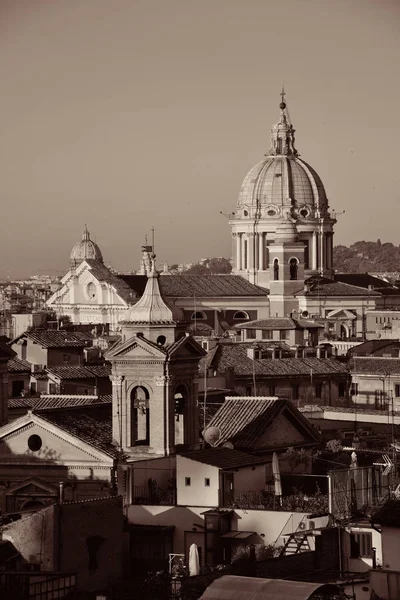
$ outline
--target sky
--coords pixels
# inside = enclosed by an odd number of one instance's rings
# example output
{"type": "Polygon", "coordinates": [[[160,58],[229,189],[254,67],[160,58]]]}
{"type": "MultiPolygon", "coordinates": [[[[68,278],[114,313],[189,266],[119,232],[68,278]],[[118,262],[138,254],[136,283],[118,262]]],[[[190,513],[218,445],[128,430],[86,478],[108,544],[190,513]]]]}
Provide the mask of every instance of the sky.
{"type": "Polygon", "coordinates": [[[231,238],[227,215],[234,211],[241,183],[247,172],[269,149],[270,127],[279,117],[280,90],[284,81],[287,104],[296,133],[296,148],[323,180],[331,207],[339,213],[334,243],[347,245],[358,240],[380,240],[400,244],[399,150],[400,62],[400,1],[394,0],[143,0],[0,0],[0,206],[0,277],[66,272],[71,248],[79,240],[86,222],[107,263],[124,272],[139,268],[140,248],[154,226],[157,263],[188,262],[211,256],[231,256],[231,238]]]}

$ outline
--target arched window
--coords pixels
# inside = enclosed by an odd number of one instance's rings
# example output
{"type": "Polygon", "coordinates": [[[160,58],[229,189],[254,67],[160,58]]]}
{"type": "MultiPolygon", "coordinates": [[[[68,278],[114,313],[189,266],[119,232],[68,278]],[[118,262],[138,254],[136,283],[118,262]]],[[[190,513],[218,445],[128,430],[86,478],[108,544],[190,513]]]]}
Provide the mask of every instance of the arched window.
{"type": "Polygon", "coordinates": [[[191,316],[191,320],[207,320],[207,316],[204,312],[200,311],[195,311],[191,316]]]}
{"type": "Polygon", "coordinates": [[[185,386],[181,384],[176,389],[174,394],[175,406],[175,446],[182,445],[186,443],[185,436],[185,423],[187,403],[187,391],[185,386]]]}
{"type": "Polygon", "coordinates": [[[149,397],[149,393],[147,389],[141,386],[137,386],[132,389],[131,394],[131,446],[140,445],[150,445],[150,418],[149,397]]]}
{"type": "Polygon", "coordinates": [[[249,316],[247,312],[243,311],[236,311],[233,316],[233,319],[236,320],[249,320],[249,316]]]}
{"type": "Polygon", "coordinates": [[[289,262],[290,276],[290,280],[297,280],[298,276],[298,261],[295,257],[291,258],[289,262]]]}
{"type": "Polygon", "coordinates": [[[276,257],[274,260],[273,268],[274,272],[274,279],[275,281],[279,280],[279,261],[276,257]]]}

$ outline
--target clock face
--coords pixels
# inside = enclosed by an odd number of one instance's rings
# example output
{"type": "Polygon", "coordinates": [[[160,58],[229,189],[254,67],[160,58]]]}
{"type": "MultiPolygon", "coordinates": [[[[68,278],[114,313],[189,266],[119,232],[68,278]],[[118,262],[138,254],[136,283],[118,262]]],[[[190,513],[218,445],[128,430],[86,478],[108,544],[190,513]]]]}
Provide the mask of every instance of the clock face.
{"type": "Polygon", "coordinates": [[[93,282],[89,282],[86,288],[86,291],[89,299],[91,300],[95,300],[97,295],[97,292],[95,284],[93,282]]]}

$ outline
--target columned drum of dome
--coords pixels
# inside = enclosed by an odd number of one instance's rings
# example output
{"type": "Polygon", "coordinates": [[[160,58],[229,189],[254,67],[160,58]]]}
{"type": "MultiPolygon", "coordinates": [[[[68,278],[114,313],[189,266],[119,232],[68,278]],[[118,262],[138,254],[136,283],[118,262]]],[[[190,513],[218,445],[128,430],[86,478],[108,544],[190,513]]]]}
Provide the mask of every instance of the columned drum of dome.
{"type": "Polygon", "coordinates": [[[82,237],[81,241],[75,244],[71,251],[70,260],[70,264],[72,268],[78,266],[82,261],[87,260],[95,260],[103,264],[103,259],[101,251],[98,245],[90,239],[90,234],[88,230],[86,224],[82,237]]]}
{"type": "Polygon", "coordinates": [[[333,227],[336,221],[329,213],[327,196],[321,179],[311,166],[300,158],[295,145],[295,131],[291,123],[286,104],[282,99],[280,106],[280,119],[271,129],[271,147],[264,159],[250,169],[243,181],[240,191],[234,218],[230,221],[233,239],[233,272],[244,276],[251,282],[260,286],[269,287],[269,282],[273,277],[268,248],[275,240],[277,228],[288,217],[294,220],[298,234],[298,240],[304,244],[305,277],[318,273],[328,276],[332,275],[333,227]]]}

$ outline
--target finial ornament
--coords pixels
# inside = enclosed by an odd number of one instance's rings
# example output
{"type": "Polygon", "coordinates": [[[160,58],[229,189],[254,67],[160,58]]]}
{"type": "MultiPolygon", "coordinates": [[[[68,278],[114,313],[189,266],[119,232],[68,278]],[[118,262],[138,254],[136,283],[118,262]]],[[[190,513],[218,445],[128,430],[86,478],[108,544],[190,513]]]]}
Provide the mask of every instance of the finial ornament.
{"type": "Polygon", "coordinates": [[[280,92],[281,98],[280,109],[283,110],[286,108],[285,97],[285,93],[284,84],[282,84],[282,89],[281,94],[280,92]]]}

